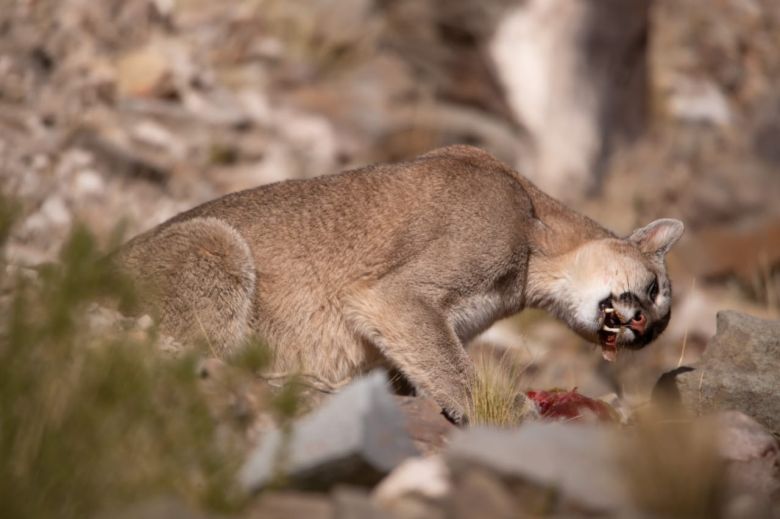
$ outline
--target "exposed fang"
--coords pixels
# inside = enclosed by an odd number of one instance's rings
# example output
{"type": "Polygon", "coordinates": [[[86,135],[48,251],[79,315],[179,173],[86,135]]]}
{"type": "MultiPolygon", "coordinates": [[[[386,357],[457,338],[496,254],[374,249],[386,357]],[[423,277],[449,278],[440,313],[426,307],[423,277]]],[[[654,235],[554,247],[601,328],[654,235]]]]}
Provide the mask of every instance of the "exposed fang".
{"type": "Polygon", "coordinates": [[[620,330],[620,328],[613,328],[608,326],[604,326],[602,329],[602,330],[613,333],[618,333],[620,330]]]}

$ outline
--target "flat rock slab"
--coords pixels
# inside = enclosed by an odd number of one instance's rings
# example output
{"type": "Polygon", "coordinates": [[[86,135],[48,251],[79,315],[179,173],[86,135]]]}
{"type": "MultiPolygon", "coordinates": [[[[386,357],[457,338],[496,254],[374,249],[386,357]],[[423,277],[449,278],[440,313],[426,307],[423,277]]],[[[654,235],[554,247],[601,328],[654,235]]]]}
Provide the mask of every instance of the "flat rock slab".
{"type": "Polygon", "coordinates": [[[372,485],[405,459],[418,453],[406,429],[406,421],[387,385],[385,372],[377,371],[352,383],[312,413],[295,422],[287,434],[278,428],[269,432],[250,455],[240,474],[240,481],[249,491],[257,491],[281,477],[284,482],[303,488],[324,489],[340,483],[372,485]]]}
{"type": "Polygon", "coordinates": [[[556,490],[567,501],[595,512],[610,512],[629,509],[630,499],[619,470],[615,442],[615,430],[602,425],[532,422],[515,429],[474,428],[454,435],[446,451],[446,457],[454,474],[472,471],[475,467],[487,469],[507,480],[522,481],[556,490]]]}
{"type": "Polygon", "coordinates": [[[709,342],[701,360],[694,371],[679,375],[677,381],[681,399],[683,405],[699,414],[725,410],[738,410],[748,415],[775,432],[780,431],[780,400],[777,395],[780,390],[780,321],[769,321],[732,311],[722,311],[717,314],[717,333],[709,342]]]}

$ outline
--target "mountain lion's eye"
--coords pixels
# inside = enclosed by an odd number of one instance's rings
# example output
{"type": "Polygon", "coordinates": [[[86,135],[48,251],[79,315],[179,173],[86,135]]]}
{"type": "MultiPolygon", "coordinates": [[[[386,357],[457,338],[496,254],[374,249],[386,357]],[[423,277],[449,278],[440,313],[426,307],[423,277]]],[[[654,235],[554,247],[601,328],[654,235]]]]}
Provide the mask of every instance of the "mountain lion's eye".
{"type": "Polygon", "coordinates": [[[654,302],[657,297],[659,292],[657,275],[647,289],[647,295],[650,300],[654,302]]]}

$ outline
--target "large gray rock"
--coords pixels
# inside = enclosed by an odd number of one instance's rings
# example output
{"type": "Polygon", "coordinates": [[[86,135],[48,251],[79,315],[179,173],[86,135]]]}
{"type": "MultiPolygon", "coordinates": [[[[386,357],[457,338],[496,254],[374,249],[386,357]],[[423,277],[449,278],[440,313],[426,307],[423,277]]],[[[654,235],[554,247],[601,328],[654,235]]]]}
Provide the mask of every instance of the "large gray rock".
{"type": "Polygon", "coordinates": [[[266,486],[281,474],[285,480],[299,487],[312,488],[327,488],[338,483],[369,485],[374,483],[405,459],[418,453],[406,429],[404,417],[389,390],[385,373],[378,371],[352,383],[317,410],[294,423],[288,435],[277,429],[269,432],[251,454],[240,473],[240,481],[248,490],[255,491],[266,486]]]}
{"type": "Polygon", "coordinates": [[[581,424],[532,422],[515,429],[475,428],[455,435],[447,450],[447,458],[454,474],[467,473],[478,467],[486,469],[507,480],[527,482],[540,487],[554,489],[563,500],[595,512],[616,512],[628,510],[630,505],[629,495],[620,472],[615,445],[616,432],[609,427],[581,424]]]}
{"type": "Polygon", "coordinates": [[[732,311],[722,311],[717,314],[717,333],[709,342],[701,360],[694,371],[679,375],[677,379],[682,404],[699,414],[723,410],[738,410],[752,417],[773,431],[780,431],[780,400],[777,395],[780,390],[780,321],[768,321],[732,311]]]}

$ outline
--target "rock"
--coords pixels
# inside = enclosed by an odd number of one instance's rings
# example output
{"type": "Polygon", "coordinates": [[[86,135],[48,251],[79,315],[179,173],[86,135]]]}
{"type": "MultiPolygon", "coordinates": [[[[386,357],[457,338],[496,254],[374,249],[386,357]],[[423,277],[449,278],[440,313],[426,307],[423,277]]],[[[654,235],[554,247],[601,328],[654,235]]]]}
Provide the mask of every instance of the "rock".
{"type": "Polygon", "coordinates": [[[735,492],[755,494],[766,497],[771,496],[780,490],[780,445],[777,439],[760,424],[748,416],[738,411],[728,411],[717,414],[712,418],[718,431],[718,450],[721,456],[728,461],[728,474],[730,482],[735,492]]]}
{"type": "Polygon", "coordinates": [[[134,139],[153,148],[167,152],[179,161],[185,159],[188,152],[187,145],[171,131],[165,127],[152,121],[147,119],[139,122],[133,126],[131,134],[134,139]]]}
{"type": "Polygon", "coordinates": [[[373,497],[379,503],[386,506],[391,506],[395,501],[411,496],[417,496],[432,500],[442,499],[450,492],[449,471],[443,459],[437,455],[425,458],[409,458],[395,469],[378,485],[374,491],[373,497]]]}
{"type": "Polygon", "coordinates": [[[145,314],[141,316],[136,320],[136,326],[141,330],[146,331],[150,330],[154,324],[153,318],[149,314],[145,314]]]}
{"type": "Polygon", "coordinates": [[[363,489],[352,487],[336,487],[331,495],[335,510],[335,517],[339,519],[390,519],[393,517],[390,513],[379,508],[372,500],[368,492],[363,489]]]}
{"type": "Polygon", "coordinates": [[[738,411],[727,411],[719,414],[714,417],[721,435],[719,445],[719,452],[727,459],[733,461],[750,461],[770,454],[775,455],[780,454],[780,446],[774,436],[767,431],[764,427],[748,416],[738,411]]]}
{"type": "Polygon", "coordinates": [[[171,72],[171,68],[167,58],[160,49],[152,46],[132,51],[120,58],[117,67],[117,86],[120,96],[138,96],[151,97],[156,96],[164,92],[171,72]]]}
{"type": "Polygon", "coordinates": [[[727,99],[717,85],[710,81],[681,77],[675,82],[669,101],[669,109],[672,116],[685,122],[711,124],[721,126],[728,126],[732,118],[727,99]]]}
{"type": "Polygon", "coordinates": [[[430,456],[425,458],[411,458],[402,463],[375,488],[372,497],[379,508],[391,512],[396,516],[408,519],[429,519],[446,517],[442,504],[449,497],[451,489],[449,470],[443,459],[439,456],[430,456]]]}
{"type": "Polygon", "coordinates": [[[245,515],[249,519],[334,519],[334,505],[326,496],[317,494],[288,491],[282,492],[265,494],[259,498],[258,502],[250,508],[249,513],[245,515]]]}
{"type": "Polygon", "coordinates": [[[141,178],[160,183],[166,182],[173,167],[171,159],[163,156],[158,151],[154,153],[134,147],[130,141],[129,137],[120,131],[105,131],[101,128],[90,128],[84,127],[75,132],[73,137],[74,143],[92,153],[105,170],[110,170],[114,174],[125,175],[129,177],[141,178]]]}
{"type": "Polygon", "coordinates": [[[76,197],[97,197],[103,195],[105,191],[105,182],[99,173],[91,169],[85,169],[78,172],[73,181],[73,192],[76,197]]]}
{"type": "Polygon", "coordinates": [[[760,423],[774,431],[780,431],[780,403],[776,397],[780,383],[780,321],[769,321],[731,311],[722,311],[717,314],[717,333],[709,342],[696,371],[677,376],[682,405],[699,414],[721,410],[735,409],[753,417],[760,423]]]}
{"type": "Polygon", "coordinates": [[[423,397],[395,396],[396,400],[405,416],[407,431],[418,449],[425,454],[437,453],[445,444],[448,436],[457,429],[442,413],[439,405],[429,398],[423,397]]]}
{"type": "Polygon", "coordinates": [[[518,516],[518,506],[509,490],[500,479],[489,471],[482,469],[476,469],[463,473],[458,479],[457,486],[453,494],[448,516],[457,519],[468,519],[477,517],[485,519],[511,519],[518,516]]]}
{"type": "Polygon", "coordinates": [[[293,484],[310,488],[327,488],[339,483],[369,485],[373,484],[408,457],[416,455],[417,451],[405,428],[404,418],[387,387],[387,378],[384,372],[378,371],[352,383],[317,410],[293,424],[288,437],[279,429],[270,432],[250,455],[240,473],[240,482],[251,491],[256,491],[270,484],[280,472],[293,484]]]}
{"type": "Polygon", "coordinates": [[[596,512],[615,512],[628,509],[630,503],[627,489],[619,469],[613,431],[609,427],[581,424],[531,422],[513,430],[474,428],[455,435],[447,450],[447,459],[454,474],[470,471],[477,467],[485,468],[507,480],[525,482],[558,492],[563,501],[596,512]]]}
{"type": "Polygon", "coordinates": [[[56,195],[52,195],[45,200],[41,206],[40,211],[27,219],[26,226],[31,228],[42,229],[51,226],[62,228],[67,228],[72,223],[72,215],[63,197],[56,195]]]}

